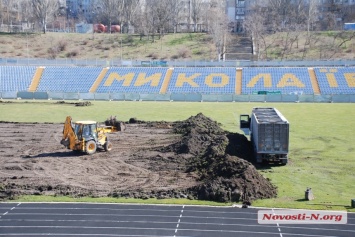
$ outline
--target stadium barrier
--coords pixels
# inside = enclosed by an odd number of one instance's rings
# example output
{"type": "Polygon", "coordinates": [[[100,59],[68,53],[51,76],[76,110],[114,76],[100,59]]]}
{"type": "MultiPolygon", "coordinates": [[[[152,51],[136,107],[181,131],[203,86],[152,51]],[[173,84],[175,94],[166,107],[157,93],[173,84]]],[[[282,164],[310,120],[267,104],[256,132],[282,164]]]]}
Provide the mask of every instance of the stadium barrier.
{"type": "Polygon", "coordinates": [[[186,101],[185,96],[185,94],[172,93],[170,97],[170,101],[186,101]]]}
{"type": "Polygon", "coordinates": [[[32,100],[47,100],[48,98],[48,93],[44,92],[34,92],[22,91],[17,93],[17,98],[32,100]]]}
{"type": "Polygon", "coordinates": [[[64,98],[63,92],[47,92],[48,94],[48,98],[54,100],[63,100],[64,98]]]}
{"type": "Polygon", "coordinates": [[[188,93],[155,94],[139,93],[75,93],[53,92],[46,92],[9,91],[5,92],[0,92],[0,99],[14,99],[37,100],[86,100],[115,101],[170,101],[193,102],[265,102],[308,103],[355,103],[355,94],[321,95],[299,95],[289,94],[285,95],[279,94],[253,95],[255,94],[245,95],[223,94],[210,94],[188,93]]]}
{"type": "Polygon", "coordinates": [[[129,94],[125,94],[125,100],[128,101],[139,101],[140,99],[140,94],[138,93],[127,93],[129,94]]]}
{"type": "Polygon", "coordinates": [[[158,101],[170,101],[170,94],[156,94],[155,100],[158,101]]]}
{"type": "Polygon", "coordinates": [[[79,94],[80,93],[73,92],[75,93],[65,92],[67,93],[63,93],[63,100],[78,100],[80,99],[79,94]]]}
{"type": "Polygon", "coordinates": [[[332,97],[332,101],[336,103],[355,103],[355,95],[333,95],[332,97]]]}
{"type": "Polygon", "coordinates": [[[118,58],[109,60],[103,59],[79,59],[69,58],[61,59],[27,58],[0,58],[0,65],[23,66],[23,65],[34,66],[66,66],[95,67],[342,67],[355,66],[355,60],[339,60],[297,61],[254,61],[244,60],[236,61],[238,60],[224,61],[206,61],[200,60],[196,61],[192,61],[183,60],[185,61],[173,60],[169,61],[155,60],[144,60],[120,59],[118,58]]]}
{"type": "Polygon", "coordinates": [[[111,94],[105,93],[94,93],[94,100],[111,100],[110,95],[111,94]]]}
{"type": "Polygon", "coordinates": [[[93,93],[80,93],[79,95],[81,100],[95,100],[95,94],[93,93]]]}
{"type": "Polygon", "coordinates": [[[110,96],[111,100],[116,101],[124,101],[125,99],[125,95],[120,93],[121,94],[117,93],[112,93],[114,94],[110,94],[110,96]]]}
{"type": "Polygon", "coordinates": [[[218,102],[219,100],[219,95],[202,95],[202,101],[207,102],[218,102]]]}
{"type": "Polygon", "coordinates": [[[234,95],[233,100],[236,102],[249,102],[249,95],[234,95]]]}
{"type": "Polygon", "coordinates": [[[17,96],[17,92],[15,91],[8,91],[6,92],[2,92],[1,97],[1,99],[15,99],[19,98],[17,96]]]}
{"type": "Polygon", "coordinates": [[[224,95],[219,95],[218,100],[218,102],[227,102],[234,101],[234,95],[232,94],[228,94],[224,95]]]}

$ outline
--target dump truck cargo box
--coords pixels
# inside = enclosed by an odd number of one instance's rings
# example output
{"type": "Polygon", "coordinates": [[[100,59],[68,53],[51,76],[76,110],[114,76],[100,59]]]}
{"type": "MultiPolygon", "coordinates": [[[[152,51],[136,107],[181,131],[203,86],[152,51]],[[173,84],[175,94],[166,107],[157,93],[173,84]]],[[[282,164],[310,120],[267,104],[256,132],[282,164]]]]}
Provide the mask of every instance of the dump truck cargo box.
{"type": "Polygon", "coordinates": [[[258,154],[262,154],[279,155],[278,157],[282,157],[280,155],[284,155],[286,159],[289,148],[289,123],[286,119],[277,109],[273,108],[254,108],[252,112],[251,121],[251,141],[253,144],[254,152],[258,154]]]}

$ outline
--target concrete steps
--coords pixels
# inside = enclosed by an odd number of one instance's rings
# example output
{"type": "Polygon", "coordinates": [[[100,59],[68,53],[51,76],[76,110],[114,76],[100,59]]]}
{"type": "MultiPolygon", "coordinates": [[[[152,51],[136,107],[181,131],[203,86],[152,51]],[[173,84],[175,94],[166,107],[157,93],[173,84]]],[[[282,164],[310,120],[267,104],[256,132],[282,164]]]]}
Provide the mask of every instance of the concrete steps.
{"type": "Polygon", "coordinates": [[[243,35],[238,35],[232,34],[234,35],[230,35],[231,39],[230,42],[227,43],[226,48],[225,59],[226,61],[231,60],[252,60],[253,56],[252,42],[250,37],[242,36],[243,35]]]}

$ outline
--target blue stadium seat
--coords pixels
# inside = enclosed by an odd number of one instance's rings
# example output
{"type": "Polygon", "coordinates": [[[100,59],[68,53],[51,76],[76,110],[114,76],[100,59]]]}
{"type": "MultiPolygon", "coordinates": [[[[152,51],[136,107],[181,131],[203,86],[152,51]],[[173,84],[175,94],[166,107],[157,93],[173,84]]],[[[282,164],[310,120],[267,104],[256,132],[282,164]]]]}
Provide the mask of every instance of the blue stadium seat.
{"type": "Polygon", "coordinates": [[[266,67],[260,68],[256,68],[243,68],[242,75],[242,94],[252,94],[256,93],[260,91],[279,92],[282,94],[314,94],[313,88],[311,82],[307,68],[270,68],[266,67]]]}
{"type": "Polygon", "coordinates": [[[314,68],[318,82],[320,88],[321,94],[355,94],[355,67],[328,68],[314,68]],[[347,81],[347,77],[349,77],[347,81]]]}
{"type": "Polygon", "coordinates": [[[214,94],[235,94],[236,76],[236,68],[175,68],[173,72],[172,76],[167,92],[174,93],[191,93],[214,94]]]}
{"type": "Polygon", "coordinates": [[[36,66],[0,66],[0,91],[4,92],[9,91],[26,91],[28,90],[36,70],[36,66]]]}
{"type": "Polygon", "coordinates": [[[141,67],[127,68],[115,67],[109,69],[104,78],[98,87],[96,91],[102,93],[112,92],[129,93],[159,93],[166,75],[168,68],[149,68],[141,67]]]}
{"type": "Polygon", "coordinates": [[[102,68],[96,67],[46,67],[42,75],[42,77],[38,86],[37,91],[41,91],[44,92],[48,91],[61,92],[88,92],[102,70],[102,68]]]}

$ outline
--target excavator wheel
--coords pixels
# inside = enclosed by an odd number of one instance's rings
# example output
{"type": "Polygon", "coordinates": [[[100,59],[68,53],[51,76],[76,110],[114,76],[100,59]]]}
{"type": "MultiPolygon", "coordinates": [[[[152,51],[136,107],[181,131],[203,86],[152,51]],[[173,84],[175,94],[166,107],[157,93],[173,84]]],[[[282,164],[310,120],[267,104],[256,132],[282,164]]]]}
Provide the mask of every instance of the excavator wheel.
{"type": "Polygon", "coordinates": [[[95,142],[96,141],[91,140],[91,141],[86,142],[86,147],[85,145],[86,151],[86,153],[90,155],[94,154],[96,152],[97,146],[95,142]]]}
{"type": "Polygon", "coordinates": [[[111,151],[113,146],[111,142],[110,141],[106,141],[106,143],[104,145],[104,150],[107,151],[111,151]]]}

